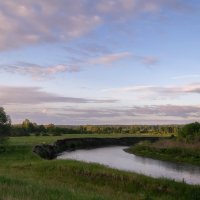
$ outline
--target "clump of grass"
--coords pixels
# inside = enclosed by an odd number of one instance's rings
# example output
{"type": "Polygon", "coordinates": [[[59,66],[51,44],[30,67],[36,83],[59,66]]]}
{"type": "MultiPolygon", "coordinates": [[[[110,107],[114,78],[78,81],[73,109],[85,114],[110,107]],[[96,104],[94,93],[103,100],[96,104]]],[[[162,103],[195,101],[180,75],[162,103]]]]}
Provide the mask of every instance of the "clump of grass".
{"type": "Polygon", "coordinates": [[[186,141],[174,139],[175,140],[167,139],[161,139],[163,140],[159,140],[151,145],[153,146],[151,147],[160,148],[158,149],[165,148],[183,148],[187,149],[198,150],[200,151],[200,142],[198,141],[197,141],[190,143],[186,142],[186,141]]]}
{"type": "Polygon", "coordinates": [[[12,199],[19,200],[39,200],[43,199],[54,200],[56,199],[61,200],[67,200],[65,199],[74,200],[100,200],[107,199],[93,193],[89,194],[89,193],[78,191],[80,192],[74,192],[73,190],[66,188],[50,185],[52,186],[46,185],[44,185],[36,182],[30,181],[24,181],[16,179],[12,179],[3,177],[0,177],[0,200],[14,200],[12,199]]]}
{"type": "Polygon", "coordinates": [[[190,186],[183,183],[177,183],[177,182],[165,179],[155,179],[141,175],[121,171],[112,169],[96,164],[89,164],[70,160],[66,161],[56,160],[54,161],[46,161],[36,162],[31,164],[25,163],[20,164],[20,163],[13,165],[9,174],[3,176],[5,177],[0,177],[0,192],[2,188],[2,194],[5,195],[9,194],[14,199],[30,199],[39,199],[39,194],[42,194],[44,200],[55,199],[116,199],[120,200],[125,199],[164,199],[178,199],[182,200],[191,199],[196,199],[200,194],[199,186],[190,186]],[[17,197],[15,191],[21,191],[17,197]]]}
{"type": "Polygon", "coordinates": [[[198,141],[193,143],[186,143],[188,142],[172,139],[162,139],[154,143],[147,142],[143,142],[131,147],[126,150],[127,152],[142,156],[149,157],[162,160],[165,160],[177,162],[183,162],[198,165],[200,165],[200,144],[198,141]]]}

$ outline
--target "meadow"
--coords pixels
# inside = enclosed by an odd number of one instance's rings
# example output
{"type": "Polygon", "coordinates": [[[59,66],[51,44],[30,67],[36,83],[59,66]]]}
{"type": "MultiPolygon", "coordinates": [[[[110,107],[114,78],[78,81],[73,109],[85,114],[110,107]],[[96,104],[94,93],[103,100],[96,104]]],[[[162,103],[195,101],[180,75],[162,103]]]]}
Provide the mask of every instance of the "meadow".
{"type": "Polygon", "coordinates": [[[179,163],[187,163],[200,166],[200,142],[198,141],[190,143],[185,142],[174,139],[175,140],[163,139],[154,143],[146,142],[148,141],[142,142],[125,150],[127,151],[127,152],[135,154],[139,156],[149,157],[155,159],[164,160],[179,163]]]}
{"type": "MultiPolygon", "coordinates": [[[[50,160],[52,161],[43,160],[36,155],[32,153],[32,149],[35,144],[42,143],[51,143],[58,139],[75,137],[75,135],[66,135],[62,136],[34,136],[10,138],[10,144],[6,151],[0,153],[0,200],[56,200],[61,200],[72,199],[87,200],[91,199],[96,200],[123,199],[134,199],[138,200],[149,199],[161,199],[165,200],[172,199],[199,199],[200,195],[200,186],[193,186],[182,183],[178,183],[172,180],[160,179],[156,179],[133,173],[125,172],[108,168],[102,165],[85,163],[71,160],[50,160]]],[[[99,135],[91,135],[93,136],[100,137],[99,135]]],[[[87,135],[81,135],[81,137],[85,137],[87,135]]]]}

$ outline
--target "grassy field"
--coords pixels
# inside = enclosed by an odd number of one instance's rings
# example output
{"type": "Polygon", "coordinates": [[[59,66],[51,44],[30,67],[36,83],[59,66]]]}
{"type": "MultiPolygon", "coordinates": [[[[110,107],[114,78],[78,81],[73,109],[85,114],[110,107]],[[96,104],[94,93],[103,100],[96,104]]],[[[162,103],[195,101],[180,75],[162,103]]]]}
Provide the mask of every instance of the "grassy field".
{"type": "MultiPolygon", "coordinates": [[[[0,154],[0,200],[69,200],[112,200],[110,199],[123,200],[125,199],[130,200],[140,200],[157,199],[161,200],[180,199],[186,200],[187,199],[199,199],[200,195],[200,186],[190,186],[183,183],[176,183],[176,182],[164,179],[155,179],[132,173],[112,169],[96,164],[91,164],[69,160],[56,160],[48,161],[40,159],[39,157],[32,153],[32,149],[35,144],[42,143],[51,143],[56,140],[64,138],[65,136],[54,137],[54,136],[33,136],[29,137],[10,138],[10,145],[6,152],[0,154]]],[[[71,135],[69,137],[76,137],[71,135]]]]}
{"type": "MultiPolygon", "coordinates": [[[[125,134],[63,134],[65,135],[57,136],[36,136],[14,137],[10,137],[10,139],[9,141],[11,145],[30,145],[43,144],[41,143],[47,144],[55,142],[57,140],[67,138],[84,138],[88,137],[105,138],[110,138],[115,137],[113,138],[122,137],[141,137],[141,135],[125,134]]],[[[143,134],[143,137],[147,136],[154,136],[156,135],[143,134]]],[[[159,137],[163,137],[162,136],[158,135],[159,137]]],[[[167,137],[165,136],[167,135],[163,136],[164,137],[167,137]]]]}
{"type": "Polygon", "coordinates": [[[187,143],[182,141],[165,139],[163,139],[154,143],[144,142],[138,144],[129,148],[126,150],[127,152],[136,154],[136,155],[148,157],[161,160],[167,160],[167,161],[188,163],[200,166],[200,142],[191,143],[187,143]]]}

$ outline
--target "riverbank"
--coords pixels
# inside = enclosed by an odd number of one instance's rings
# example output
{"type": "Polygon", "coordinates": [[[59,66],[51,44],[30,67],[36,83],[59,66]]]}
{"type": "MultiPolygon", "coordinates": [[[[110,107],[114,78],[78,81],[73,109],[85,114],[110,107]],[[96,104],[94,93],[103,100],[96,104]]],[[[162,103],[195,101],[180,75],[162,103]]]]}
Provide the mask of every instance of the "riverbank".
{"type": "Polygon", "coordinates": [[[135,154],[135,155],[147,157],[155,159],[168,161],[182,163],[187,163],[195,165],[200,166],[200,142],[191,143],[187,143],[182,141],[178,141],[174,139],[162,139],[153,143],[146,141],[135,145],[125,150],[127,151],[127,152],[135,154]]]}
{"type": "Polygon", "coordinates": [[[59,154],[65,151],[71,151],[79,149],[89,149],[101,147],[112,146],[127,146],[134,145],[140,142],[146,140],[144,141],[154,142],[160,139],[162,137],[145,136],[146,137],[142,136],[138,137],[119,137],[121,138],[115,137],[110,138],[106,137],[98,138],[94,137],[80,138],[68,138],[60,140],[58,140],[52,144],[40,144],[35,146],[33,150],[34,153],[38,154],[41,158],[46,159],[52,159],[56,158],[59,154]]]}
{"type": "Polygon", "coordinates": [[[134,155],[124,151],[125,146],[111,146],[109,147],[103,147],[92,149],[84,149],[68,152],[64,152],[57,157],[57,159],[62,159],[69,160],[69,159],[91,163],[96,163],[104,165],[115,169],[132,172],[141,174],[155,178],[160,178],[160,177],[169,179],[174,180],[180,182],[184,181],[185,183],[195,185],[200,185],[200,167],[192,165],[188,165],[181,163],[177,163],[175,164],[171,162],[162,161],[148,158],[134,155]]]}
{"type": "MultiPolygon", "coordinates": [[[[41,200],[41,196],[43,200],[71,200],[122,200],[126,199],[129,200],[143,200],[147,199],[160,200],[197,200],[200,195],[200,186],[194,186],[183,183],[178,183],[170,180],[162,179],[156,179],[133,173],[125,172],[108,168],[97,164],[91,164],[69,160],[44,160],[32,152],[32,149],[35,144],[34,137],[28,138],[12,138],[9,146],[6,152],[0,154],[0,200],[41,200]],[[18,140],[17,144],[14,142],[18,140]]],[[[35,140],[40,143],[48,141],[54,139],[46,137],[35,137],[35,140]]]]}

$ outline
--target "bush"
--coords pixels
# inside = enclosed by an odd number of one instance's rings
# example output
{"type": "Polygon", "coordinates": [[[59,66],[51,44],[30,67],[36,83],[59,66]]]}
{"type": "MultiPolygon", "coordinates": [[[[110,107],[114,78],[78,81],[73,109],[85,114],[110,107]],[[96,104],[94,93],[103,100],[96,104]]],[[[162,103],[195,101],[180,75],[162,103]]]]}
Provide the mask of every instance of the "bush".
{"type": "Polygon", "coordinates": [[[61,136],[62,134],[58,132],[54,132],[53,131],[52,136],[61,136]]]}
{"type": "Polygon", "coordinates": [[[36,136],[40,136],[41,133],[40,132],[36,132],[35,135],[36,136]]]}
{"type": "Polygon", "coordinates": [[[49,136],[49,134],[44,132],[41,132],[41,135],[44,136],[49,136]]]}
{"type": "Polygon", "coordinates": [[[200,123],[196,122],[195,123],[191,123],[186,125],[179,131],[178,135],[180,139],[185,139],[186,141],[190,141],[199,140],[200,138],[200,123]]]}
{"type": "Polygon", "coordinates": [[[0,151],[4,151],[8,141],[8,137],[10,133],[11,127],[11,122],[10,117],[5,113],[7,112],[5,112],[3,107],[0,107],[0,151]]]}
{"type": "Polygon", "coordinates": [[[8,137],[0,137],[0,153],[5,151],[8,144],[8,137]]]}

